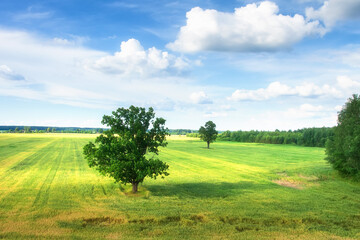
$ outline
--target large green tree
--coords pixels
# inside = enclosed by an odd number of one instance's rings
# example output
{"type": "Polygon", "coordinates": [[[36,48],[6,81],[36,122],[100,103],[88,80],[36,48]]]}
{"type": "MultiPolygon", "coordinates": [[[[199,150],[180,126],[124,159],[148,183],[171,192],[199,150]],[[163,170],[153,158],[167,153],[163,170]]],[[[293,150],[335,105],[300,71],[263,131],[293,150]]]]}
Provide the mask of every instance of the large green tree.
{"type": "Polygon", "coordinates": [[[217,132],[215,128],[216,128],[216,124],[211,121],[209,121],[205,123],[205,126],[201,126],[199,130],[200,139],[201,139],[206,142],[207,142],[207,147],[209,150],[210,143],[214,142],[216,140],[218,132],[217,132]]]}
{"type": "Polygon", "coordinates": [[[343,174],[355,176],[355,175],[360,176],[360,100],[359,96],[354,94],[351,99],[349,98],[345,105],[339,113],[338,116],[338,123],[334,130],[334,136],[327,141],[326,148],[327,159],[330,164],[337,170],[343,174]]]}
{"type": "Polygon", "coordinates": [[[114,178],[116,182],[127,183],[132,183],[132,192],[137,193],[139,183],[143,182],[145,177],[155,178],[160,175],[163,177],[168,175],[168,165],[155,157],[159,152],[158,148],[167,146],[166,137],[168,135],[168,130],[165,126],[165,119],[161,118],[155,118],[154,110],[150,107],[147,112],[145,108],[130,106],[129,110],[125,108],[120,108],[113,112],[110,116],[104,115],[101,123],[111,128],[96,138],[95,143],[90,142],[84,146],[84,154],[88,162],[90,167],[94,167],[104,175],[114,178]]]}

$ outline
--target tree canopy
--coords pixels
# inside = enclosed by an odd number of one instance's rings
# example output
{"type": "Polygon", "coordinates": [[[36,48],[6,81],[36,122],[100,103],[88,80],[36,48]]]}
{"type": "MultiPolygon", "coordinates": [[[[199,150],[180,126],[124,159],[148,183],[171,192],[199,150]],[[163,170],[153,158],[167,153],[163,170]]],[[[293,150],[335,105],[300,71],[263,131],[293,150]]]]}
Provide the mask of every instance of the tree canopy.
{"type": "Polygon", "coordinates": [[[342,174],[360,177],[360,100],[359,96],[354,94],[351,99],[350,97],[345,105],[339,113],[338,116],[338,123],[334,130],[334,134],[333,138],[329,139],[326,146],[326,150],[327,158],[328,162],[332,165],[334,169],[338,170],[342,174]]]}
{"type": "Polygon", "coordinates": [[[216,128],[216,124],[211,121],[209,121],[205,123],[205,126],[201,126],[199,130],[199,134],[200,138],[201,139],[206,142],[207,142],[207,148],[209,148],[210,144],[211,143],[215,141],[217,137],[218,132],[217,132],[215,128],[216,128]]]}
{"type": "Polygon", "coordinates": [[[165,119],[161,118],[155,118],[154,110],[150,107],[147,112],[145,108],[130,106],[129,110],[125,108],[120,108],[113,112],[110,116],[104,115],[101,123],[111,128],[96,138],[95,143],[90,142],[84,146],[84,154],[88,162],[90,167],[95,167],[100,173],[114,178],[116,182],[127,183],[131,183],[133,192],[137,192],[139,183],[143,182],[145,177],[155,178],[160,175],[163,177],[168,175],[167,171],[169,166],[155,157],[159,152],[158,147],[167,147],[166,137],[168,130],[165,126],[165,119]]]}

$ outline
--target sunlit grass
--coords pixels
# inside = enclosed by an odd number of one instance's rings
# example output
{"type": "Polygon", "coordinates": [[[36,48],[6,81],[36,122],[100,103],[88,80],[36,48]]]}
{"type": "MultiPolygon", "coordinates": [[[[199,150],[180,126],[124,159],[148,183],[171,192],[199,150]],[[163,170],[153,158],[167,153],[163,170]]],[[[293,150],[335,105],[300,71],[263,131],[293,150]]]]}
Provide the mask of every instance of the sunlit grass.
{"type": "Polygon", "coordinates": [[[170,175],[164,179],[146,179],[140,187],[140,192],[135,195],[131,193],[131,186],[115,184],[112,179],[102,176],[88,166],[82,154],[82,146],[97,136],[85,134],[0,134],[0,238],[10,239],[21,238],[47,239],[51,238],[90,239],[130,239],[134,238],[197,239],[360,239],[360,184],[339,177],[324,160],[324,149],[293,146],[216,142],[206,149],[206,143],[194,138],[171,136],[167,148],[162,149],[159,157],[170,165],[170,175]]]}

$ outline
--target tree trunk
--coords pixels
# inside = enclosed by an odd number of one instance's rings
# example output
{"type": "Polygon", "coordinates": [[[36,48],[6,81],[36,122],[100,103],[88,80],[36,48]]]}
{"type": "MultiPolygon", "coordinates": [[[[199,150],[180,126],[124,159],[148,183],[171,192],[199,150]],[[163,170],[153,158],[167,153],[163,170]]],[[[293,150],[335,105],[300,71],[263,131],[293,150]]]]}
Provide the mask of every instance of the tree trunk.
{"type": "Polygon", "coordinates": [[[133,193],[137,193],[138,189],[138,183],[137,182],[133,182],[132,185],[132,191],[133,193]]]}
{"type": "Polygon", "coordinates": [[[207,148],[209,149],[210,142],[207,142],[207,148]]]}

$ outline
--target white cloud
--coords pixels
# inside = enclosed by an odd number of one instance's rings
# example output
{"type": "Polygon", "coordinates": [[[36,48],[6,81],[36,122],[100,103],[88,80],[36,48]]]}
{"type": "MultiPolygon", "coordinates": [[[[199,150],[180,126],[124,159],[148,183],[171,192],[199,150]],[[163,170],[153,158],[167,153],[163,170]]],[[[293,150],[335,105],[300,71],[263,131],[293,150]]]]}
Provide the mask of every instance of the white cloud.
{"type": "Polygon", "coordinates": [[[305,83],[304,85],[298,86],[295,87],[296,95],[298,95],[302,97],[312,97],[327,96],[325,95],[331,96],[338,97],[342,96],[341,92],[337,90],[337,88],[329,86],[330,85],[326,84],[322,86],[318,86],[313,83],[305,83]]]}
{"type": "Polygon", "coordinates": [[[291,118],[309,118],[320,117],[328,115],[326,110],[325,110],[323,106],[319,105],[306,104],[302,104],[300,107],[296,108],[291,108],[287,110],[284,114],[284,116],[291,118]]]}
{"type": "Polygon", "coordinates": [[[74,46],[82,47],[84,44],[85,43],[90,40],[88,37],[84,37],[70,34],[69,36],[68,34],[68,38],[58,37],[53,38],[48,44],[51,44],[55,46],[70,47],[76,47],[74,46]]]}
{"type": "Polygon", "coordinates": [[[317,21],[306,21],[303,16],[297,14],[293,16],[279,14],[278,6],[274,3],[269,1],[265,1],[258,4],[254,3],[235,9],[234,13],[228,13],[210,9],[204,10],[199,7],[192,8],[186,15],[187,19],[186,25],[181,28],[177,39],[166,46],[172,50],[188,52],[194,52],[206,50],[215,51],[273,51],[287,49],[307,36],[317,34],[324,34],[323,30],[317,21]]]}
{"type": "Polygon", "coordinates": [[[350,78],[351,77],[345,76],[338,76],[337,78],[337,82],[340,88],[344,89],[359,88],[360,86],[360,82],[355,81],[350,78]]]}
{"type": "Polygon", "coordinates": [[[55,44],[64,45],[74,45],[74,42],[70,41],[70,40],[63,38],[54,38],[53,41],[55,44]]]}
{"type": "Polygon", "coordinates": [[[329,0],[324,2],[323,6],[321,6],[317,11],[313,8],[306,8],[306,15],[308,19],[314,19],[323,21],[326,27],[331,27],[336,24],[336,22],[343,20],[351,19],[360,18],[360,0],[329,0]]]}
{"type": "Polygon", "coordinates": [[[0,78],[6,79],[9,80],[24,80],[25,78],[21,75],[16,73],[6,65],[0,65],[0,78]]]}
{"type": "Polygon", "coordinates": [[[318,112],[323,110],[324,109],[323,106],[320,105],[316,106],[309,104],[303,104],[300,106],[300,110],[302,111],[311,112],[318,112]]]}
{"type": "Polygon", "coordinates": [[[282,84],[278,82],[272,82],[266,89],[262,88],[255,90],[246,90],[242,89],[240,90],[236,90],[229,99],[238,101],[245,100],[250,100],[257,101],[266,100],[272,98],[273,98],[284,95],[293,95],[295,94],[294,90],[290,89],[291,88],[286,85],[282,84]]]}
{"type": "Polygon", "coordinates": [[[191,101],[195,104],[212,104],[212,102],[208,97],[203,91],[198,91],[200,92],[195,92],[191,93],[190,98],[191,101]]]}
{"type": "Polygon", "coordinates": [[[157,75],[161,73],[176,73],[181,72],[187,69],[189,65],[186,59],[174,56],[165,51],[162,51],[154,47],[145,50],[138,40],[134,39],[130,39],[126,41],[121,42],[121,50],[113,55],[100,58],[90,65],[90,68],[95,69],[104,73],[127,75],[131,75],[148,76],[157,75]]]}
{"type": "Polygon", "coordinates": [[[339,97],[343,95],[339,92],[335,87],[332,87],[326,84],[320,87],[312,83],[305,83],[301,85],[293,87],[283,84],[279,82],[272,82],[266,89],[262,88],[255,90],[247,90],[243,89],[239,90],[236,90],[228,100],[241,101],[261,101],[279,97],[282,96],[290,96],[309,97],[330,96],[339,97]]]}

